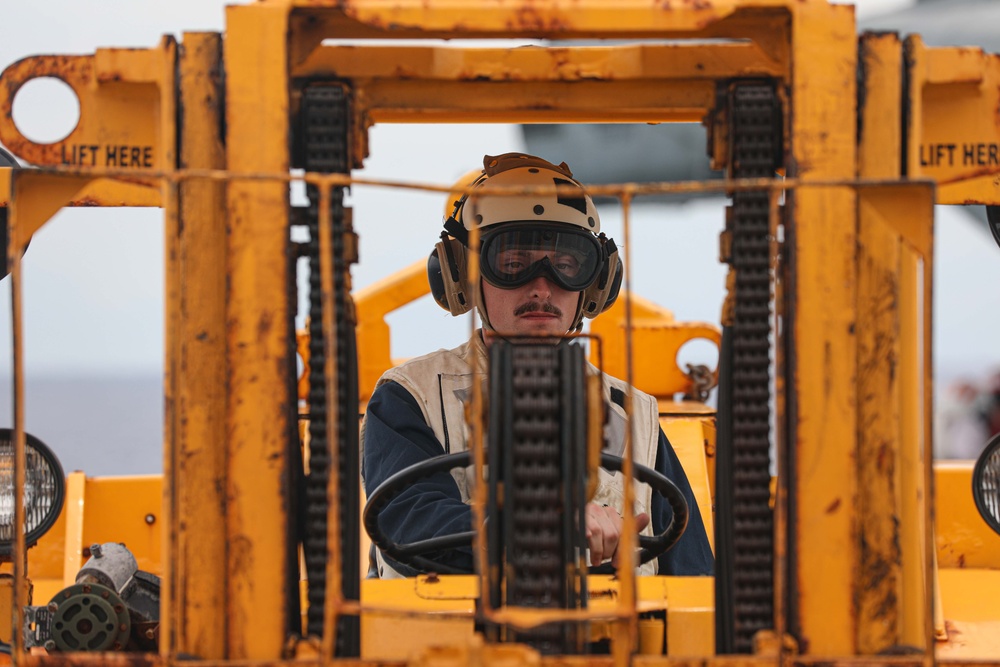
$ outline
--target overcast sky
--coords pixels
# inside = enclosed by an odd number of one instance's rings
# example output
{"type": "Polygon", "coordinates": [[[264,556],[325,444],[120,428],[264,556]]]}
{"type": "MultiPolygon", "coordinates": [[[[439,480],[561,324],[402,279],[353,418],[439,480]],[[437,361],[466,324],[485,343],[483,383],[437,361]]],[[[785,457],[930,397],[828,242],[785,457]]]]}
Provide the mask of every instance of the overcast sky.
{"type": "MultiPolygon", "coordinates": [[[[62,213],[37,234],[25,259],[26,360],[29,373],[41,376],[156,375],[162,371],[163,338],[162,213],[157,210],[76,209],[62,213]]],[[[164,33],[223,29],[223,3],[218,0],[35,0],[4,3],[5,34],[0,43],[0,67],[29,55],[45,53],[91,53],[99,46],[152,47],[164,33]]],[[[718,321],[725,270],[716,263],[724,201],[698,199],[676,207],[637,206],[631,246],[624,250],[634,266],[635,291],[674,310],[678,319],[718,321]]],[[[939,375],[952,376],[958,372],[981,373],[1000,363],[1000,351],[991,332],[1000,331],[1000,253],[991,240],[959,211],[938,211],[935,355],[939,375]]],[[[481,163],[482,154],[524,149],[520,132],[513,126],[398,126],[377,126],[372,132],[365,176],[447,184],[481,163]]],[[[361,240],[361,265],[354,268],[355,287],[364,286],[396,269],[426,257],[440,230],[443,196],[357,187],[351,196],[361,240]]],[[[392,316],[394,356],[410,356],[462,341],[469,324],[454,320],[427,299],[392,316]]],[[[53,133],[73,122],[72,98],[59,97],[55,86],[40,85],[17,102],[15,120],[31,133],[53,133]]],[[[0,284],[0,350],[10,350],[9,279],[0,284]]],[[[605,227],[622,243],[619,213],[615,206],[602,210],[605,227]]],[[[873,0],[861,6],[868,13],[909,5],[908,0],[873,0]]],[[[0,376],[9,372],[9,352],[0,355],[0,376]]]]}

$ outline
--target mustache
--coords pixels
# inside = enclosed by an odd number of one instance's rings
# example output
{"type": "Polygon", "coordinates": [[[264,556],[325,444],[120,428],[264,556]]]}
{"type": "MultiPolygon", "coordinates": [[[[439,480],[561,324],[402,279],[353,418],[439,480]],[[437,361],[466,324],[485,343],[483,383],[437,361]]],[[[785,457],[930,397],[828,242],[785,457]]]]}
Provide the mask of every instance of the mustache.
{"type": "Polygon", "coordinates": [[[514,312],[514,316],[519,316],[531,312],[537,312],[539,311],[552,314],[558,317],[562,317],[563,314],[561,310],[548,302],[543,303],[532,301],[523,304],[517,307],[514,312]]]}

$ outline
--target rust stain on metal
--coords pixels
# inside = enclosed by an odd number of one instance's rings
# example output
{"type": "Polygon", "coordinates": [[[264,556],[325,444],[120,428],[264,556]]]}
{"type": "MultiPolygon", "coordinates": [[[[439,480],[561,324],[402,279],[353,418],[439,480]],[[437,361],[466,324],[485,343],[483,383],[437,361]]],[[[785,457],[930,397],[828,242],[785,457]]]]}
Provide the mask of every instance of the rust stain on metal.
{"type": "Polygon", "coordinates": [[[880,472],[887,476],[894,474],[895,466],[895,453],[891,443],[883,442],[879,446],[877,452],[877,467],[880,472]]]}
{"type": "Polygon", "coordinates": [[[1000,176],[1000,170],[994,166],[992,167],[986,167],[965,172],[951,178],[945,179],[938,179],[938,184],[949,184],[982,177],[995,176],[1000,176]]]}
{"type": "Polygon", "coordinates": [[[548,19],[540,12],[533,7],[523,7],[516,10],[514,21],[507,24],[507,28],[512,31],[539,32],[567,32],[571,27],[571,25],[554,17],[548,19]]]}
{"type": "Polygon", "coordinates": [[[590,599],[616,599],[618,595],[617,589],[604,589],[600,590],[594,590],[590,591],[589,596],[590,599]]]}
{"type": "Polygon", "coordinates": [[[831,514],[835,512],[839,509],[842,502],[841,498],[837,498],[828,505],[825,511],[827,514],[831,514]]]}
{"type": "Polygon", "coordinates": [[[271,313],[262,313],[257,323],[257,330],[258,340],[262,341],[266,341],[268,338],[273,325],[273,319],[271,313]]]}
{"type": "Polygon", "coordinates": [[[242,579],[245,581],[244,575],[249,572],[253,572],[253,542],[245,535],[234,535],[229,541],[229,552],[233,576],[234,579],[242,579]]]}
{"type": "Polygon", "coordinates": [[[166,664],[158,655],[151,653],[125,652],[104,652],[96,653],[76,652],[60,653],[57,657],[51,655],[29,654],[23,656],[23,666],[28,667],[48,667],[55,664],[65,667],[96,667],[106,665],[113,667],[151,667],[166,664]]]}

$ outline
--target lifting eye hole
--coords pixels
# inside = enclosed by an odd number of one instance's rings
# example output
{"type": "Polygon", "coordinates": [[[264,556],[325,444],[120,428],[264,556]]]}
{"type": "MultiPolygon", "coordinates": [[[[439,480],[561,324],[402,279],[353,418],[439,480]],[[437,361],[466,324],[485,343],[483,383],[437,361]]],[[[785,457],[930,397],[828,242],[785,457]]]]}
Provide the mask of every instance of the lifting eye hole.
{"type": "Polygon", "coordinates": [[[76,128],[80,119],[80,102],[76,93],[66,82],[54,77],[38,77],[24,83],[15,95],[12,106],[12,115],[14,123],[20,133],[27,139],[37,144],[52,144],[65,140],[76,128]]]}

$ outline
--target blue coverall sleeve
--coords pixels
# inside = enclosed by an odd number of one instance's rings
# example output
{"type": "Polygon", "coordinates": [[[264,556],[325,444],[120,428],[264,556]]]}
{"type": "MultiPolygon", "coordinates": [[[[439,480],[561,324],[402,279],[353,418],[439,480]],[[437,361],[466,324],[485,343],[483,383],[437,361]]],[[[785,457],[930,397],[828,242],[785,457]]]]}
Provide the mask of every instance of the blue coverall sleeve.
{"type": "MultiPolygon", "coordinates": [[[[444,449],[426,422],[414,397],[398,383],[388,382],[377,387],[368,404],[364,436],[364,454],[362,464],[362,476],[367,493],[374,491],[385,479],[409,466],[444,454],[444,449]]],[[[442,472],[418,481],[406,489],[383,510],[379,518],[380,529],[397,543],[407,543],[471,530],[471,508],[462,501],[457,484],[450,473],[442,472]]],[[[472,546],[427,554],[428,558],[469,572],[473,570],[472,546]]],[[[419,572],[390,560],[393,569],[405,576],[415,576],[419,572]]]]}
{"type": "MultiPolygon", "coordinates": [[[[686,500],[689,510],[689,519],[685,532],[673,548],[658,558],[658,574],[679,575],[712,575],[714,570],[714,560],[700,511],[686,475],[677,457],[664,432],[660,429],[655,468],[678,486],[686,500]]],[[[651,509],[654,532],[658,534],[665,530],[673,515],[673,511],[663,497],[654,492],[651,509]]]]}

